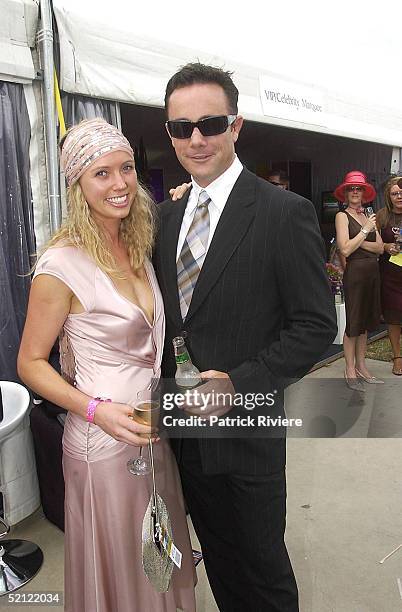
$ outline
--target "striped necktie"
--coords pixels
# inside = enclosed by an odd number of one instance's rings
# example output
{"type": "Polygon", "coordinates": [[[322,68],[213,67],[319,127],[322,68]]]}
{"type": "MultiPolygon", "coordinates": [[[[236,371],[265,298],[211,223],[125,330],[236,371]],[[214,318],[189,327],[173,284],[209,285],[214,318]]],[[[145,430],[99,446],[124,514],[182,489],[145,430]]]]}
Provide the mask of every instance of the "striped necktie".
{"type": "Polygon", "coordinates": [[[178,290],[182,317],[184,322],[186,317],[196,283],[207,252],[207,247],[210,228],[210,222],[208,206],[211,200],[205,190],[201,190],[198,200],[195,214],[192,222],[187,234],[179,257],[177,261],[177,270],[178,290]]]}

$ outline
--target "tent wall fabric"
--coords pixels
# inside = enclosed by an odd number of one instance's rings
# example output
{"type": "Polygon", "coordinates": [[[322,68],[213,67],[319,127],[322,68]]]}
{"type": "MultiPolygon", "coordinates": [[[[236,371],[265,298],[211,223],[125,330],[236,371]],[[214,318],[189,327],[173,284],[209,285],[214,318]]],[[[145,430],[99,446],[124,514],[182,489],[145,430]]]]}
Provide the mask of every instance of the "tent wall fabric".
{"type": "Polygon", "coordinates": [[[118,103],[111,101],[92,98],[84,96],[62,93],[62,103],[65,122],[67,128],[77,124],[84,119],[90,119],[98,117],[102,117],[107,121],[117,127],[120,125],[120,116],[118,103]]]}
{"type": "Polygon", "coordinates": [[[29,154],[30,138],[30,124],[22,85],[10,83],[0,82],[0,258],[0,380],[18,381],[16,370],[16,358],[24,322],[30,285],[30,268],[33,261],[31,257],[35,252],[35,244],[31,195],[29,154]]]}

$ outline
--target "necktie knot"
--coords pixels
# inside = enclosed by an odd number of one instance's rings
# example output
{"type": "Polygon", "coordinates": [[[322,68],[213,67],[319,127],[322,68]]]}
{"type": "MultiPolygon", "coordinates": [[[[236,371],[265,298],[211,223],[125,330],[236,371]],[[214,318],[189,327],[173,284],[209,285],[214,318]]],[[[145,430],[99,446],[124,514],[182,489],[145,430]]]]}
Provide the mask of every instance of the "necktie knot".
{"type": "Polygon", "coordinates": [[[197,208],[207,208],[211,200],[210,198],[205,190],[201,190],[199,195],[197,204],[197,208]]]}

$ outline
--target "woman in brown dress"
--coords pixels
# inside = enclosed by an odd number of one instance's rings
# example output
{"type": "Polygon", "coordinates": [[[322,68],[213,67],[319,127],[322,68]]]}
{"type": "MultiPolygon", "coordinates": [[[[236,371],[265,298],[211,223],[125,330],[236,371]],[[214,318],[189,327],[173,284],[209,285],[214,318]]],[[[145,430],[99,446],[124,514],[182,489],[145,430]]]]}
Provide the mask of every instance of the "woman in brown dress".
{"type": "Polygon", "coordinates": [[[384,252],[380,259],[381,289],[381,297],[383,317],[388,326],[388,332],[393,354],[393,361],[392,374],[402,376],[402,359],[400,355],[400,344],[402,317],[402,267],[390,261],[390,257],[399,253],[395,240],[402,228],[402,177],[394,177],[387,182],[384,193],[385,205],[377,214],[377,225],[384,242],[384,252]]]}
{"type": "Polygon", "coordinates": [[[368,183],[364,174],[359,171],[352,171],[347,174],[344,181],[334,192],[335,197],[346,204],[346,209],[336,215],[336,234],[339,250],[346,258],[346,267],[343,278],[345,298],[346,320],[346,328],[343,342],[346,365],[344,376],[349,387],[355,390],[364,391],[362,381],[369,383],[383,383],[368,371],[365,359],[367,343],[367,332],[377,329],[380,323],[380,283],[378,257],[383,251],[382,240],[376,228],[376,216],[372,214],[366,218],[362,204],[372,201],[376,194],[374,187],[368,183]]]}

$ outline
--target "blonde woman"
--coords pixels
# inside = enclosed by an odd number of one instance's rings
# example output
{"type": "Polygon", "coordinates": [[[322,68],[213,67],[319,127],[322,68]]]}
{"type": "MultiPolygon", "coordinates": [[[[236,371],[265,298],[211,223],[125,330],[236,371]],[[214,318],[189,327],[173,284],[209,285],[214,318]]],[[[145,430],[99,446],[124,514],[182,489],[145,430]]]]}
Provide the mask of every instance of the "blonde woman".
{"type": "Polygon", "coordinates": [[[148,440],[140,435],[151,432],[151,428],[137,423],[130,418],[137,393],[148,387],[152,378],[159,377],[164,335],[164,314],[161,296],[149,257],[153,242],[154,229],[151,200],[137,181],[131,146],[121,132],[100,118],[80,123],[68,132],[62,147],[61,161],[68,186],[68,218],[37,263],[18,362],[19,373],[23,381],[36,392],[68,410],[63,441],[63,464],[66,491],[65,512],[65,588],[66,610],[73,612],[126,612],[194,610],[194,569],[177,469],[168,444],[161,440],[154,445],[159,491],[167,504],[174,528],[175,545],[183,552],[182,569],[174,570],[171,587],[167,593],[156,593],[143,571],[141,544],[142,521],[150,498],[151,486],[150,476],[135,477],[127,471],[126,464],[148,440]],[[61,352],[62,378],[48,363],[49,353],[61,330],[64,337],[61,352]]]}

